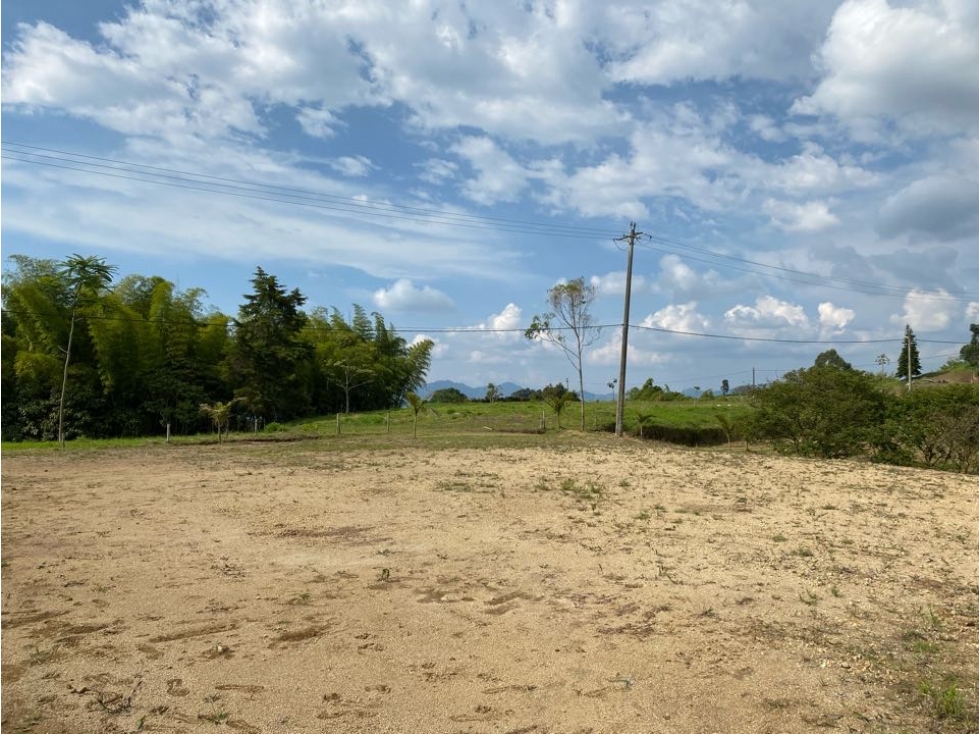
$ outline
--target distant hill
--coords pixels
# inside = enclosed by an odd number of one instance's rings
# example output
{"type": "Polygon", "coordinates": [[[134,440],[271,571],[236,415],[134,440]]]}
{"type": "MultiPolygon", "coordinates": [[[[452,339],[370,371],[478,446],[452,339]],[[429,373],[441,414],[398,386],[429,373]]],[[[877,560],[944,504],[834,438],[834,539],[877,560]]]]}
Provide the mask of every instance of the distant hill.
{"type": "MultiPolygon", "coordinates": [[[[426,399],[437,390],[455,388],[470,399],[481,399],[485,397],[486,391],[486,385],[475,387],[459,382],[448,380],[439,380],[428,383],[419,393],[420,396],[426,399]]],[[[524,389],[521,385],[508,381],[497,384],[497,388],[503,397],[507,397],[519,390],[524,389]]],[[[598,400],[607,401],[614,400],[614,393],[596,394],[585,390],[585,400],[590,402],[598,400]]]]}

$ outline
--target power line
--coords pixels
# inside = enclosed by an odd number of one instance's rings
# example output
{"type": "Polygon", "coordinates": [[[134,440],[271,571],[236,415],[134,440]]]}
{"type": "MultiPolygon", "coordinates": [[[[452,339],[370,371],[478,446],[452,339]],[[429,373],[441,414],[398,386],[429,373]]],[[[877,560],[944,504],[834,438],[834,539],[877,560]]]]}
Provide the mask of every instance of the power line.
{"type": "MultiPolygon", "coordinates": [[[[4,159],[32,165],[51,167],[81,173],[280,204],[287,204],[363,217],[375,217],[428,224],[500,231],[509,233],[590,240],[603,239],[610,235],[606,229],[473,214],[347,197],[304,189],[207,174],[61,150],[11,141],[2,141],[4,159]]],[[[822,275],[787,267],[769,264],[684,243],[658,235],[646,236],[651,242],[637,244],[647,249],[718,267],[812,286],[898,298],[939,301],[966,302],[979,297],[969,293],[944,295],[915,292],[913,287],[888,285],[884,283],[822,275]],[[656,247],[653,242],[673,248],[656,247]]]]}
{"type": "MultiPolygon", "coordinates": [[[[671,334],[679,336],[730,340],[736,341],[793,344],[846,344],[859,345],[903,342],[904,337],[869,339],[789,339],[770,337],[757,337],[676,330],[639,324],[630,324],[630,328],[634,329],[671,334]]],[[[411,334],[474,334],[525,333],[527,328],[501,328],[476,326],[454,327],[395,327],[389,331],[411,334]]],[[[83,317],[90,320],[113,321],[145,324],[192,325],[206,328],[221,322],[146,318],[104,314],[90,314],[83,317]]],[[[48,313],[26,309],[3,308],[2,313],[43,316],[58,316],[53,312],[48,313]]],[[[328,324],[306,323],[305,329],[327,331],[344,329],[328,324]]],[[[920,343],[958,345],[961,341],[928,339],[921,338],[916,335],[916,341],[920,343]]],[[[583,328],[600,330],[622,327],[619,323],[593,325],[583,328]]],[[[212,318],[222,317],[234,322],[234,317],[219,313],[212,318]]],[[[570,331],[572,327],[553,326],[554,330],[570,331]]]]}
{"type": "MultiPolygon", "coordinates": [[[[659,382],[664,384],[675,383],[689,384],[708,380],[734,377],[740,375],[750,375],[753,371],[757,372],[784,373],[799,369],[798,367],[787,367],[783,368],[755,368],[732,371],[720,374],[703,376],[691,376],[659,378],[659,382]]],[[[959,356],[958,353],[946,353],[928,356],[922,356],[921,360],[932,360],[959,356]]],[[[857,369],[880,367],[876,362],[853,365],[857,369]]]]}
{"type": "Polygon", "coordinates": [[[7,155],[0,155],[0,158],[96,175],[162,185],[177,188],[282,204],[289,204],[322,210],[328,210],[362,216],[366,214],[389,219],[404,220],[423,223],[449,225],[474,229],[490,230],[522,234],[534,234],[544,236],[594,240],[595,236],[575,235],[560,232],[549,232],[541,230],[526,230],[513,227],[482,225],[403,215],[373,211],[363,211],[353,208],[347,208],[281,198],[276,198],[188,185],[174,182],[155,180],[103,171],[93,171],[50,162],[20,159],[7,155]]]}
{"type": "Polygon", "coordinates": [[[119,160],[5,142],[3,158],[33,165],[41,165],[82,173],[212,193],[315,208],[345,213],[366,214],[386,218],[516,233],[592,240],[609,236],[609,230],[471,214],[382,202],[374,202],[313,191],[128,162],[119,160]],[[17,145],[34,150],[16,150],[9,145],[17,145]]]}
{"type": "Polygon", "coordinates": [[[853,285],[899,291],[904,295],[903,291],[900,286],[889,286],[881,283],[821,275],[783,266],[773,265],[693,246],[658,236],[650,236],[651,240],[672,246],[697,252],[715,258],[728,260],[773,270],[796,276],[802,276],[814,278],[823,281],[837,282],[853,286],[853,285]]]}
{"type": "Polygon", "coordinates": [[[838,290],[905,299],[963,302],[979,299],[979,295],[964,294],[960,296],[920,293],[902,286],[894,286],[866,281],[855,281],[796,270],[779,266],[768,265],[754,261],[670,242],[671,247],[687,247],[710,257],[722,258],[752,266],[772,269],[780,273],[768,273],[753,268],[717,262],[683,252],[679,253],[646,243],[640,243],[639,246],[649,250],[750,274],[765,276],[802,284],[838,290]]]}
{"type": "MultiPolygon", "coordinates": [[[[903,341],[903,337],[899,338],[891,338],[854,340],[836,339],[830,340],[820,339],[816,340],[810,339],[789,339],[745,336],[682,331],[644,325],[635,325],[631,328],[649,331],[685,336],[744,341],[795,344],[864,344],[889,343],[903,341]]],[[[958,344],[959,342],[951,341],[929,340],[918,339],[919,342],[950,344],[958,344]]]]}
{"type": "Polygon", "coordinates": [[[432,208],[418,207],[387,202],[366,202],[358,198],[327,194],[308,189],[253,182],[241,179],[204,174],[177,169],[130,162],[117,159],[47,148],[11,141],[3,141],[0,145],[13,146],[63,155],[106,162],[131,167],[136,170],[145,169],[211,180],[300,194],[306,194],[325,199],[358,206],[372,206],[469,220],[498,222],[508,224],[537,227],[551,230],[562,229],[575,233],[590,232],[598,237],[607,236],[609,232],[604,229],[567,225],[456,212],[432,208]]]}

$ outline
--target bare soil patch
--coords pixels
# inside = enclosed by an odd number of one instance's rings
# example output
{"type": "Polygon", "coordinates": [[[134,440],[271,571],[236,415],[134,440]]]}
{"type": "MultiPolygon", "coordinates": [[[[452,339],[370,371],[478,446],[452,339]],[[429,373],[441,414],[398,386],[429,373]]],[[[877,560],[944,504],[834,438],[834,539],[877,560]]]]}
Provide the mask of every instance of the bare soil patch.
{"type": "Polygon", "coordinates": [[[93,454],[7,455],[2,464],[2,725],[5,732],[194,732],[225,728],[243,732],[772,732],[979,732],[979,489],[974,478],[900,468],[669,448],[597,437],[592,448],[318,451],[315,443],[122,449],[93,454]]]}

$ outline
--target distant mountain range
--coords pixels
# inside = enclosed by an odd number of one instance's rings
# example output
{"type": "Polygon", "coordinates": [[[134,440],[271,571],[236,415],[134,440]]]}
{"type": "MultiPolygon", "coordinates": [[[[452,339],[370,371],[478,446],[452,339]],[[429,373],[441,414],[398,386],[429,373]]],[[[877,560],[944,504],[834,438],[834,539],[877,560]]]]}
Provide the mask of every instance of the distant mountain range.
{"type": "MultiPolygon", "coordinates": [[[[426,399],[437,390],[455,388],[472,400],[484,399],[486,392],[486,386],[473,387],[463,383],[449,380],[439,380],[428,383],[418,394],[426,399]]],[[[497,389],[504,398],[519,390],[524,388],[520,385],[508,381],[497,385],[497,389]]],[[[614,392],[599,394],[592,393],[586,390],[585,395],[586,401],[613,401],[617,398],[614,392]]],[[[681,392],[688,397],[695,398],[699,397],[703,392],[693,388],[687,388],[681,392]]],[[[714,392],[719,395],[719,390],[715,389],[714,392]]]]}
{"type": "MultiPolygon", "coordinates": [[[[439,380],[428,383],[418,394],[426,399],[437,390],[455,388],[470,399],[483,399],[486,394],[486,386],[474,387],[461,383],[449,380],[439,380]]],[[[504,398],[519,390],[524,389],[521,385],[511,382],[504,382],[496,385],[499,392],[504,398]]],[[[602,395],[592,393],[585,391],[585,401],[606,400],[614,399],[613,392],[602,395]]]]}

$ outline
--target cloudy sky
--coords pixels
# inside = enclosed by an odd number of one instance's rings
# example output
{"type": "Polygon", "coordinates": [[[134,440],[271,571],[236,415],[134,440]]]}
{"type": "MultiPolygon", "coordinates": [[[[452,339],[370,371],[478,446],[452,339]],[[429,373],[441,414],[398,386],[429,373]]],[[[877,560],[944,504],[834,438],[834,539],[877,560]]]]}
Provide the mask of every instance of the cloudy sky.
{"type": "Polygon", "coordinates": [[[211,306],[234,314],[257,265],[308,296],[308,306],[378,309],[411,339],[426,334],[438,343],[430,378],[543,385],[575,374],[559,354],[520,336],[556,282],[581,276],[599,288],[593,316],[606,325],[586,358],[586,388],[600,393],[617,373],[626,255],[621,238],[633,220],[646,236],[635,249],[629,385],[651,378],[676,388],[750,382],[753,367],[760,382],[804,365],[828,347],[868,370],[882,353],[896,360],[905,323],[916,329],[926,370],[957,353],[979,316],[979,8],[975,0],[705,0],[470,2],[344,0],[6,0],[2,6],[2,253],[60,258],[75,252],[102,256],[125,272],[164,276],[182,287],[204,287],[211,306]]]}

